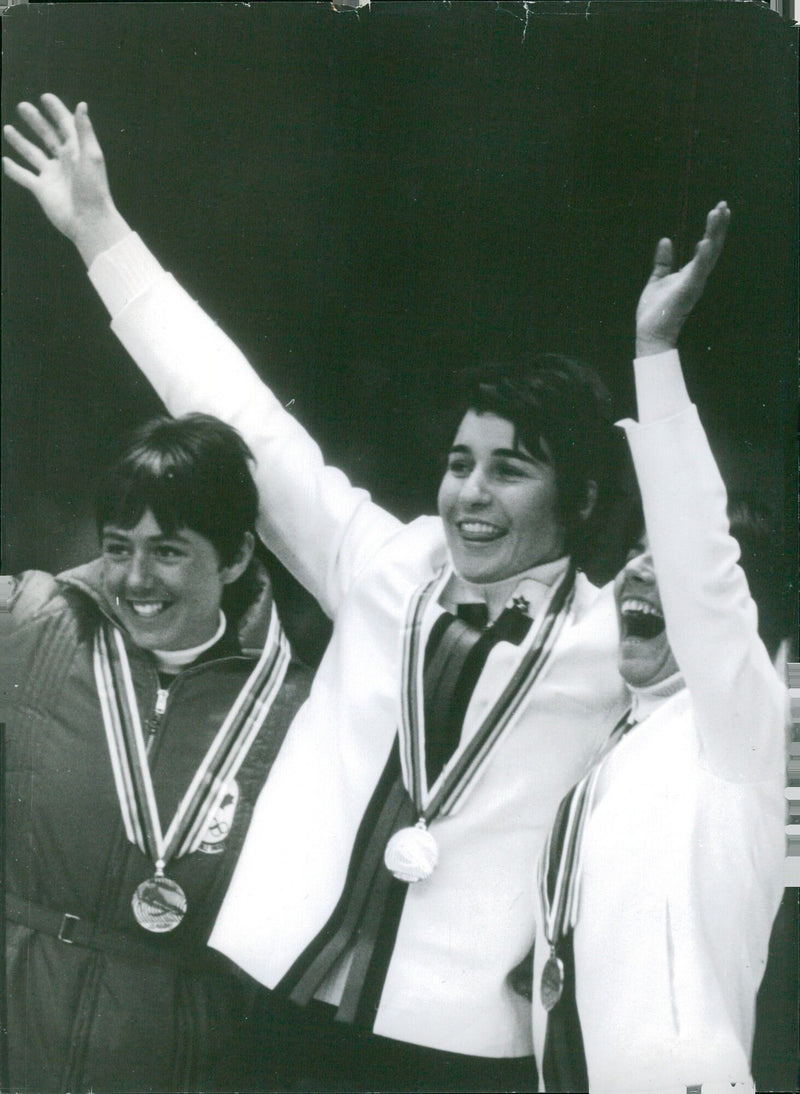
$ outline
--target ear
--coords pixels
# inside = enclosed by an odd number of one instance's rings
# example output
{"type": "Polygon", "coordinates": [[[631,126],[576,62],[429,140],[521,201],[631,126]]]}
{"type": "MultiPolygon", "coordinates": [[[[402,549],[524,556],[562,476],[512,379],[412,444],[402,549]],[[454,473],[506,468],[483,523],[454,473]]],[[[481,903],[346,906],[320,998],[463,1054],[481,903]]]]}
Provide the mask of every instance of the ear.
{"type": "Polygon", "coordinates": [[[586,485],[584,502],[578,512],[581,522],[587,521],[592,514],[595,508],[598,496],[598,488],[597,483],[593,480],[587,480],[586,485]]]}
{"type": "Polygon", "coordinates": [[[240,546],[232,563],[225,567],[220,567],[220,577],[224,585],[231,584],[240,578],[251,562],[254,552],[255,542],[253,534],[248,531],[244,535],[240,546]]]}

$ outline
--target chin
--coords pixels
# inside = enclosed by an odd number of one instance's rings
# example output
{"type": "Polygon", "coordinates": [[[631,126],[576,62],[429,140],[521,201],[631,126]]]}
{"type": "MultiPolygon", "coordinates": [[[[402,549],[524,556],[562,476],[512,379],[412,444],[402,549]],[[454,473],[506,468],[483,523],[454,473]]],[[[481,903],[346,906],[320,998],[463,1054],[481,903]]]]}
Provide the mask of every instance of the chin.
{"type": "Polygon", "coordinates": [[[657,657],[650,659],[632,657],[620,659],[619,672],[625,682],[630,686],[642,689],[656,685],[671,676],[678,671],[677,665],[669,658],[657,657]]]}
{"type": "Polygon", "coordinates": [[[150,651],[155,650],[166,650],[170,649],[170,640],[168,636],[161,636],[150,633],[143,634],[134,629],[129,627],[128,630],[136,646],[141,649],[150,651]]]}
{"type": "Polygon", "coordinates": [[[651,671],[644,669],[637,665],[631,665],[624,662],[619,667],[620,674],[625,683],[631,687],[638,688],[645,688],[655,681],[655,674],[651,671]]]}
{"type": "Polygon", "coordinates": [[[137,617],[126,613],[123,617],[121,612],[121,618],[129,634],[137,646],[145,650],[162,649],[170,649],[170,632],[166,629],[157,628],[153,625],[146,625],[137,617]]]}
{"type": "Polygon", "coordinates": [[[454,557],[454,568],[460,577],[474,584],[489,584],[501,581],[514,575],[497,569],[488,564],[477,563],[473,560],[462,562],[454,557]]]}

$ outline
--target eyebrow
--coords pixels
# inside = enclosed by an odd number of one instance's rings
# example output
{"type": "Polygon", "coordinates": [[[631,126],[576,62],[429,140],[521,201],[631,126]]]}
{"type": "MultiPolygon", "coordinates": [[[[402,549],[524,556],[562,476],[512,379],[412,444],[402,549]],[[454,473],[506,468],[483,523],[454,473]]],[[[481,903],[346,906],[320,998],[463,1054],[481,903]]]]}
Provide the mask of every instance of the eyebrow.
{"type": "MultiPolygon", "coordinates": [[[[148,542],[164,543],[167,542],[176,542],[184,545],[189,543],[179,531],[172,535],[163,534],[147,537],[148,542]]],[[[115,538],[121,540],[128,540],[132,531],[110,527],[104,527],[102,534],[102,539],[115,538]]]]}
{"type": "MultiPolygon", "coordinates": [[[[536,459],[528,454],[516,449],[499,448],[492,451],[491,456],[499,458],[512,458],[536,466],[540,466],[544,461],[536,459]]],[[[449,451],[449,454],[471,454],[472,450],[468,445],[453,445],[449,451]]]]}

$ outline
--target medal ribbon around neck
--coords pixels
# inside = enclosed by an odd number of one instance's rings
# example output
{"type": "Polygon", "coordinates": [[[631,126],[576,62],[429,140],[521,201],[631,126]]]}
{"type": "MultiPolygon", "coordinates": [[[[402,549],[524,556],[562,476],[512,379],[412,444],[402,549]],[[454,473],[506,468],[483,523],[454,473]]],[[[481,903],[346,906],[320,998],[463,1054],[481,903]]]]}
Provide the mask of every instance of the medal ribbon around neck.
{"type": "Polygon", "coordinates": [[[585,828],[592,810],[597,783],[605,761],[615,744],[632,726],[629,709],[612,730],[602,754],[591,769],[569,793],[563,801],[546,841],[539,861],[538,884],[546,939],[550,949],[550,956],[543,969],[541,999],[546,1009],[550,1010],[560,999],[563,983],[563,967],[557,955],[558,944],[566,931],[566,924],[573,928],[577,921],[579,889],[585,828]],[[554,858],[558,858],[552,897],[547,889],[554,858]],[[562,811],[565,807],[569,812],[566,818],[561,824],[562,811]]]}
{"type": "Polygon", "coordinates": [[[127,837],[154,861],[158,877],[171,859],[192,852],[199,846],[205,826],[225,794],[227,783],[238,771],[263,724],[283,682],[290,660],[289,644],[282,631],[273,605],[265,645],[258,661],[230,709],[184,795],[165,834],[162,829],[147,757],[147,749],[123,637],[118,628],[105,619],[95,633],[93,657],[94,670],[118,798],[127,837]]]}
{"type": "Polygon", "coordinates": [[[457,751],[445,767],[430,790],[427,786],[425,772],[424,696],[422,683],[423,653],[421,638],[422,621],[431,599],[443,586],[449,574],[440,575],[416,593],[409,606],[403,640],[403,685],[400,734],[402,763],[407,788],[423,825],[438,816],[452,813],[461,806],[480,777],[492,752],[519,712],[533,685],[546,664],[569,614],[574,594],[575,568],[571,562],[566,572],[554,587],[544,608],[526,641],[526,649],[509,681],[466,746],[457,751]]]}

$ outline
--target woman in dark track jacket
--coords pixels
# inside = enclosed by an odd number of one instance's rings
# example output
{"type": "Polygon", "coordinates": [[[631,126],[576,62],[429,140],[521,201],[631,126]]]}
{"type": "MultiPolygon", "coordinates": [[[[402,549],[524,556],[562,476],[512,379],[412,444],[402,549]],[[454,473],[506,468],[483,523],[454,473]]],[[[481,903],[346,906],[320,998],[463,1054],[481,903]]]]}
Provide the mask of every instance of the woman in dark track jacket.
{"type": "Polygon", "coordinates": [[[104,557],[56,577],[31,570],[16,580],[2,638],[3,717],[6,723],[6,989],[8,1028],[6,1089],[30,1091],[231,1089],[249,1051],[244,1034],[249,988],[205,944],[248,827],[253,804],[311,679],[308,669],[292,659],[275,611],[267,575],[252,559],[256,501],[244,443],[233,430],[212,418],[196,415],[150,423],[106,479],[97,506],[104,557]]]}

